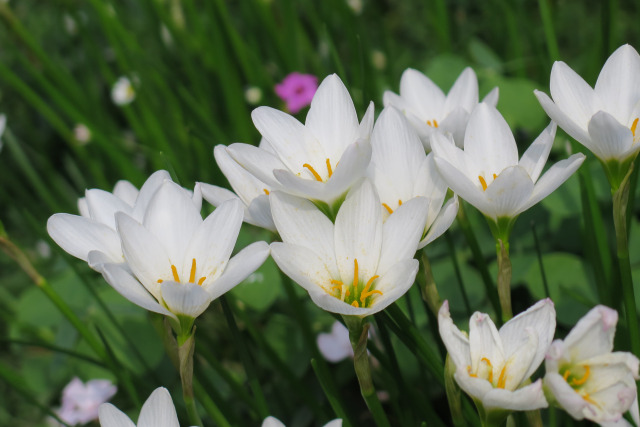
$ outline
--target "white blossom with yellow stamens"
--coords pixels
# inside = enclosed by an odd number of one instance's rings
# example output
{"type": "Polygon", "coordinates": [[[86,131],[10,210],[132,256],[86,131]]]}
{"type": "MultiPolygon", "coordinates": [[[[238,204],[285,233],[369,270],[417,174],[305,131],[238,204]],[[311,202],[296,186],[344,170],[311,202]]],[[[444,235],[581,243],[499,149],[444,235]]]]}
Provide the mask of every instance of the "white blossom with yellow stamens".
{"type": "MultiPolygon", "coordinates": [[[[199,182],[203,198],[216,207],[228,199],[240,199],[244,206],[244,221],[250,224],[270,230],[275,232],[275,226],[272,220],[268,196],[272,188],[258,179],[241,166],[229,155],[227,146],[219,145],[214,148],[214,156],[219,167],[229,182],[235,193],[222,187],[199,182]]],[[[260,144],[260,148],[270,151],[268,143],[263,139],[260,144]]]]}
{"type": "Polygon", "coordinates": [[[415,197],[425,197],[428,201],[428,214],[424,232],[418,248],[422,248],[445,232],[451,225],[458,211],[458,200],[456,195],[444,204],[448,187],[436,169],[432,153],[426,155],[419,138],[400,111],[393,107],[386,107],[377,119],[371,138],[372,158],[368,173],[377,191],[381,201],[383,220],[387,219],[399,206],[415,197]]]}
{"type": "MultiPolygon", "coordinates": [[[[434,83],[422,73],[413,69],[408,69],[403,72],[400,84],[400,95],[386,90],[383,96],[384,107],[392,105],[402,111],[419,135],[426,151],[431,151],[430,137],[435,133],[450,134],[458,147],[463,147],[464,134],[470,114],[479,101],[477,76],[471,68],[466,67],[457,79],[447,95],[434,83]]],[[[494,88],[482,101],[495,107],[498,101],[498,88],[494,88]]]]}
{"type": "Polygon", "coordinates": [[[557,340],[553,342],[546,356],[544,385],[549,397],[576,419],[587,419],[600,423],[614,422],[620,420],[625,412],[631,408],[636,398],[636,381],[638,377],[639,362],[637,357],[628,352],[613,352],[613,343],[618,316],[615,310],[600,305],[595,307],[580,319],[564,340],[557,340]]]}
{"type": "Polygon", "coordinates": [[[556,126],[553,122],[544,130],[519,159],[516,142],[508,125],[500,113],[494,107],[481,102],[471,114],[465,135],[464,151],[457,147],[450,139],[440,134],[433,134],[432,146],[436,164],[440,173],[447,184],[455,193],[478,209],[489,219],[495,223],[500,223],[506,218],[508,222],[553,192],[573,174],[584,160],[585,156],[579,152],[553,165],[545,174],[541,176],[555,136],[556,126]]]}
{"type": "Polygon", "coordinates": [[[324,310],[345,315],[364,317],[380,311],[399,298],[411,287],[418,270],[418,261],[413,258],[422,234],[426,220],[428,203],[425,198],[417,197],[405,203],[383,224],[379,198],[370,182],[366,180],[357,187],[351,190],[339,211],[334,224],[309,201],[279,192],[273,192],[270,197],[273,218],[283,243],[272,243],[272,256],[282,271],[308,291],[313,301],[324,310]]]}
{"type": "Polygon", "coordinates": [[[634,48],[627,44],[620,47],[608,58],[601,71],[594,88],[587,83],[564,62],[558,61],[553,64],[550,80],[550,90],[553,100],[543,92],[534,91],[541,105],[550,118],[571,136],[591,151],[605,163],[611,160],[622,162],[629,158],[634,158],[640,149],[640,131],[637,127],[640,116],[640,56],[634,48]]]}
{"type": "Polygon", "coordinates": [[[498,331],[493,322],[487,314],[477,312],[473,314],[469,322],[469,332],[468,336],[455,326],[450,316],[448,301],[444,302],[438,314],[439,333],[456,368],[454,377],[458,385],[473,398],[477,405],[482,407],[486,417],[491,417],[493,412],[497,418],[505,416],[512,411],[525,411],[548,407],[543,393],[541,380],[528,384],[529,377],[534,373],[542,361],[554,335],[556,322],[553,302],[548,298],[537,303],[504,324],[498,331]]]}
{"type": "Polygon", "coordinates": [[[230,259],[243,220],[243,209],[240,200],[230,200],[223,203],[204,220],[183,189],[171,181],[165,181],[152,198],[146,213],[141,223],[126,213],[120,211],[116,215],[117,230],[122,242],[122,249],[126,264],[104,264],[103,277],[122,295],[134,303],[148,310],[164,314],[180,322],[182,327],[189,327],[193,320],[207,308],[211,301],[231,289],[259,267],[269,254],[269,245],[264,242],[255,242],[230,259]]]}
{"type": "Polygon", "coordinates": [[[253,111],[252,118],[256,127],[273,148],[273,153],[247,144],[232,144],[226,150],[238,163],[271,188],[314,201],[324,203],[334,214],[349,189],[363,177],[371,157],[371,149],[369,138],[373,125],[373,102],[359,125],[355,108],[348,91],[336,74],[326,77],[315,94],[304,124],[284,112],[268,107],[259,107],[253,111]]]}

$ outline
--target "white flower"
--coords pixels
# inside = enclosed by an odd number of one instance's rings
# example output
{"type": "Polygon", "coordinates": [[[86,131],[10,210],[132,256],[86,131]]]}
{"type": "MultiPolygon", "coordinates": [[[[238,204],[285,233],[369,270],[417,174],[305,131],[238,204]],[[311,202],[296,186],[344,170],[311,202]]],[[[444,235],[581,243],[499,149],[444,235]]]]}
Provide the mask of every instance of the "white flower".
{"type": "Polygon", "coordinates": [[[555,399],[560,406],[576,419],[586,418],[599,423],[619,421],[623,413],[630,409],[636,398],[636,381],[638,377],[639,362],[637,357],[628,352],[613,352],[613,343],[618,316],[616,311],[600,305],[595,307],[580,319],[564,340],[557,340],[553,342],[547,354],[545,363],[546,373],[544,380],[545,388],[555,399]]]}
{"type": "MultiPolygon", "coordinates": [[[[265,418],[261,426],[262,427],[287,427],[283,423],[273,416],[268,416],[270,417],[265,418]]],[[[342,419],[334,419],[323,426],[326,427],[342,427],[342,419]]]]}
{"type": "MultiPolygon", "coordinates": [[[[459,76],[447,95],[425,75],[414,69],[406,69],[401,78],[399,96],[391,91],[384,91],[383,100],[385,106],[393,105],[405,114],[418,133],[426,150],[431,150],[430,137],[433,133],[450,133],[458,147],[463,147],[463,139],[470,113],[478,103],[478,84],[476,74],[471,68],[467,67],[459,76]]],[[[482,101],[495,107],[498,101],[498,88],[494,88],[482,101]]]]}
{"type": "Polygon", "coordinates": [[[525,411],[548,407],[543,393],[541,380],[527,385],[529,377],[534,373],[542,361],[555,332],[555,310],[551,299],[546,299],[539,302],[503,325],[499,331],[487,314],[476,312],[470,319],[468,337],[455,326],[450,316],[448,301],[444,302],[438,314],[438,319],[440,335],[456,368],[454,377],[459,386],[483,407],[488,416],[493,411],[525,411]]]}
{"type": "Polygon", "coordinates": [[[555,135],[556,127],[554,123],[550,124],[531,145],[519,160],[517,146],[512,133],[503,117],[494,107],[481,103],[472,112],[465,135],[464,151],[454,145],[451,140],[440,134],[433,134],[432,144],[436,165],[444,180],[452,190],[479,210],[494,223],[499,223],[502,218],[512,219],[544,198],[566,181],[584,161],[585,156],[579,153],[555,164],[539,179],[549,154],[555,135]]]}
{"type": "MultiPolygon", "coordinates": [[[[120,181],[116,184],[112,193],[97,189],[90,189],[85,192],[85,197],[78,200],[78,207],[80,216],[63,213],[58,213],[51,216],[47,223],[47,230],[52,239],[63,249],[71,255],[87,262],[91,268],[97,271],[101,271],[101,265],[107,262],[114,263],[124,262],[121,246],[120,239],[116,231],[115,213],[121,211],[129,214],[139,222],[143,219],[150,200],[164,180],[171,180],[169,173],[162,170],[156,172],[149,177],[139,192],[129,181],[120,181]]],[[[196,186],[193,196],[193,202],[196,209],[200,210],[202,201],[199,186],[196,186]]]]}
{"type": "Polygon", "coordinates": [[[546,112],[562,129],[592,152],[605,163],[611,160],[619,162],[634,158],[640,148],[640,131],[637,127],[640,116],[640,57],[634,48],[629,45],[623,45],[608,58],[601,71],[594,89],[590,86],[564,62],[555,62],[551,71],[550,90],[553,101],[544,93],[535,90],[536,96],[546,112]]]}
{"type": "MultiPolygon", "coordinates": [[[[214,148],[214,156],[219,167],[229,182],[236,194],[224,188],[200,182],[203,198],[216,207],[226,200],[235,199],[241,200],[244,205],[244,221],[250,224],[270,230],[275,232],[275,226],[272,220],[268,196],[272,188],[256,178],[239,164],[229,155],[227,146],[219,145],[214,148]]],[[[269,150],[267,142],[261,142],[260,148],[269,150]]]]}
{"type": "Polygon", "coordinates": [[[259,104],[263,97],[263,94],[261,88],[256,86],[251,86],[247,88],[246,87],[244,94],[246,102],[251,105],[255,105],[259,104]]]}
{"type": "Polygon", "coordinates": [[[281,270],[308,291],[313,301],[323,309],[331,312],[362,317],[379,312],[404,294],[412,285],[418,269],[418,261],[413,259],[426,221],[428,201],[424,198],[415,198],[402,205],[383,225],[379,199],[370,182],[366,179],[361,185],[352,189],[338,213],[334,224],[309,201],[279,192],[271,193],[271,205],[274,221],[283,243],[272,243],[272,255],[281,270]]]}
{"type": "Polygon", "coordinates": [[[340,322],[335,320],[330,333],[322,333],[317,336],[317,344],[320,352],[326,360],[335,363],[340,361],[348,357],[353,357],[353,349],[349,337],[349,330],[340,322]]]}
{"type": "Polygon", "coordinates": [[[371,137],[372,159],[368,170],[368,174],[377,190],[382,204],[382,213],[385,221],[401,204],[415,197],[422,196],[428,200],[428,214],[423,237],[418,248],[422,248],[446,231],[451,225],[456,216],[459,207],[456,195],[443,206],[448,187],[436,169],[432,154],[426,155],[417,135],[400,112],[395,107],[386,107],[378,118],[371,137]]]}
{"type": "Polygon", "coordinates": [[[141,223],[125,212],[116,212],[115,219],[126,264],[104,264],[103,274],[108,283],[126,298],[145,309],[169,316],[175,320],[188,322],[181,328],[190,327],[190,323],[207,308],[211,301],[229,290],[247,277],[261,265],[269,254],[269,246],[264,242],[253,243],[229,259],[237,240],[243,216],[242,203],[238,200],[230,200],[223,203],[203,221],[199,210],[193,203],[187,192],[175,183],[167,180],[163,182],[150,201],[141,223]]]}
{"type": "Polygon", "coordinates": [[[70,425],[85,424],[98,418],[98,407],[114,396],[117,391],[117,387],[108,380],[90,380],[85,384],[77,377],[72,379],[68,385],[62,390],[62,407],[55,411],[61,420],[70,425]]]}
{"type": "MultiPolygon", "coordinates": [[[[176,427],[180,427],[176,411],[169,392],[164,387],[159,387],[151,394],[142,407],[138,420],[137,427],[176,427]]],[[[99,418],[101,427],[136,427],[128,416],[111,404],[105,403],[100,406],[99,411],[99,418]]]]}
{"type": "Polygon", "coordinates": [[[247,144],[233,144],[226,150],[234,159],[257,178],[274,189],[325,204],[329,210],[337,210],[339,204],[349,189],[363,177],[371,156],[369,137],[373,124],[373,103],[369,107],[360,125],[354,106],[346,87],[336,75],[329,75],[322,83],[314,96],[304,125],[288,114],[269,107],[259,107],[252,112],[254,124],[273,149],[273,153],[247,144]]]}
{"type": "Polygon", "coordinates": [[[92,135],[90,129],[85,125],[80,123],[75,126],[73,130],[75,140],[82,145],[84,145],[90,142],[92,135]]]}
{"type": "Polygon", "coordinates": [[[116,105],[120,106],[124,106],[130,104],[135,98],[136,94],[134,89],[129,78],[125,77],[120,77],[114,84],[112,88],[111,95],[112,100],[116,105]]]}

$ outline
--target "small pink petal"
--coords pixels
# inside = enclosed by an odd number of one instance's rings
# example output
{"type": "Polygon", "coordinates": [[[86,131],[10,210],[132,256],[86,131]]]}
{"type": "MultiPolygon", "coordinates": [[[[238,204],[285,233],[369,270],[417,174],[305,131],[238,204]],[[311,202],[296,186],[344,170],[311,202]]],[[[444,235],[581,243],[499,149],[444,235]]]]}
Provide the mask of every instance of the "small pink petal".
{"type": "Polygon", "coordinates": [[[310,104],[318,87],[318,80],[316,76],[308,74],[303,74],[296,72],[292,72],[280,83],[276,85],[274,89],[276,94],[286,103],[286,108],[293,114],[297,113],[303,108],[310,104]]]}

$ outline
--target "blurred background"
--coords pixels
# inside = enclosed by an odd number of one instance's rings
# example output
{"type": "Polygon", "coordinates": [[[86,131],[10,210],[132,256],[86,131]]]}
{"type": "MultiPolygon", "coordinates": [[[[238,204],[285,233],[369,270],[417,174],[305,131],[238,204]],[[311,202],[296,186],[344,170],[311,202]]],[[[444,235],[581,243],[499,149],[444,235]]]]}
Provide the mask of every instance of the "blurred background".
{"type": "MultiPolygon", "coordinates": [[[[624,42],[638,48],[640,2],[617,1],[521,0],[386,0],[205,0],[73,1],[3,0],[0,4],[0,112],[7,116],[7,128],[0,143],[0,218],[9,237],[20,246],[67,304],[100,339],[134,381],[142,400],[160,384],[172,390],[181,417],[180,380],[163,351],[159,319],[120,297],[87,265],[63,253],[46,235],[46,219],[55,212],[77,213],[77,201],[88,187],[111,191],[117,180],[126,179],[139,187],[153,171],[166,168],[181,185],[191,188],[197,180],[228,187],[212,156],[216,144],[260,142],[249,113],[260,104],[286,110],[273,88],[293,71],[316,75],[319,81],[336,72],[350,91],[360,117],[371,100],[381,112],[383,90],[398,92],[401,73],[409,67],[422,71],[446,92],[464,68],[471,65],[479,77],[481,98],[496,85],[501,90],[498,108],[512,127],[522,153],[549,122],[533,94],[534,88],[547,92],[552,61],[563,60],[593,85],[606,58],[624,42]],[[113,85],[124,76],[131,82],[132,101],[120,106],[112,98],[113,85]]],[[[259,425],[263,417],[249,386],[256,379],[263,389],[269,411],[291,426],[320,425],[334,417],[309,362],[315,338],[302,333],[294,306],[303,307],[313,335],[329,331],[334,319],[314,306],[301,290],[286,286],[273,262],[269,261],[226,299],[232,304],[255,371],[249,374],[241,362],[235,334],[229,330],[217,302],[199,319],[196,370],[205,390],[235,425],[259,425]]],[[[616,282],[610,260],[603,260],[597,249],[613,242],[609,186],[598,162],[591,155],[579,174],[519,219],[511,239],[514,313],[550,294],[558,309],[558,337],[593,305],[603,301],[617,308],[618,301],[604,301],[601,289],[616,282]],[[601,211],[606,228],[596,230],[582,206],[601,211]]],[[[7,256],[0,254],[0,389],[0,425],[27,426],[48,425],[46,409],[59,407],[61,390],[73,377],[116,379],[51,302],[7,256]]],[[[479,265],[458,225],[426,249],[443,299],[450,299],[454,319],[463,320],[474,310],[492,312],[482,285],[483,271],[495,278],[495,244],[481,215],[466,206],[486,267],[479,265]]],[[[419,420],[435,420],[432,425],[450,425],[444,391],[405,345],[382,329],[374,340],[380,362],[400,365],[403,378],[393,378],[385,368],[373,373],[385,394],[385,407],[401,425],[417,425],[419,420]],[[413,418],[398,418],[410,406],[413,418]]],[[[363,426],[368,423],[350,359],[328,364],[342,397],[363,426]]],[[[416,287],[400,304],[437,352],[443,351],[416,287]]],[[[640,279],[640,245],[636,215],[631,224],[631,253],[635,279],[640,279]]],[[[580,149],[560,131],[549,161],[556,161],[580,149]]],[[[274,238],[267,232],[244,225],[237,247],[274,238]]],[[[135,415],[136,405],[125,393],[118,393],[112,402],[135,415]]],[[[559,426],[571,423],[558,412],[559,426]]],[[[303,122],[308,108],[295,115],[303,122]]]]}

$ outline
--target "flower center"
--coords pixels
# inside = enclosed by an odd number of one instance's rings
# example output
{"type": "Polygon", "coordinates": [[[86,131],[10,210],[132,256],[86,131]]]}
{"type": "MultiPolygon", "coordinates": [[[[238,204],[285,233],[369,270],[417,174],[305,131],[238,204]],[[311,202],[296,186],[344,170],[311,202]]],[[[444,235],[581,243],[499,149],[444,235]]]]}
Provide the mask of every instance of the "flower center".
{"type": "Polygon", "coordinates": [[[497,383],[494,383],[494,368],[491,362],[487,357],[483,357],[480,361],[477,371],[474,373],[471,366],[467,366],[467,371],[470,377],[476,378],[480,378],[485,379],[491,383],[494,388],[504,389],[505,387],[507,376],[507,367],[508,363],[505,363],[500,371],[497,379],[497,383]]]}
{"type": "Polygon", "coordinates": [[[359,279],[359,272],[357,259],[354,259],[354,276],[352,285],[345,284],[341,281],[332,279],[330,283],[333,285],[327,292],[334,297],[355,307],[365,308],[371,306],[373,301],[369,298],[375,294],[382,295],[384,294],[380,291],[371,288],[374,282],[379,276],[377,275],[372,276],[364,285],[359,279]]]}
{"type": "Polygon", "coordinates": [[[592,400],[587,392],[582,389],[585,384],[591,376],[589,365],[578,365],[576,366],[567,367],[563,370],[560,370],[565,381],[586,401],[594,405],[599,406],[596,402],[592,400]]]}
{"type": "MultiPolygon", "coordinates": [[[[324,181],[317,171],[316,171],[310,164],[307,163],[303,164],[303,168],[307,168],[311,173],[317,181],[321,182],[325,182],[324,181]]],[[[331,177],[333,173],[329,158],[327,158],[326,161],[326,165],[328,173],[328,177],[327,180],[331,177]]]]}
{"type": "MultiPolygon", "coordinates": [[[[195,283],[196,271],[196,259],[193,257],[190,273],[189,279],[188,283],[195,283]]],[[[179,276],[176,266],[172,264],[171,269],[174,281],[178,283],[182,283],[179,276]]],[[[206,279],[206,275],[198,279],[197,285],[202,285],[206,279]]],[[[157,279],[157,283],[161,283],[165,280],[161,279],[157,279]]]]}
{"type": "MultiPolygon", "coordinates": [[[[483,191],[487,191],[486,190],[488,187],[487,183],[484,177],[485,176],[479,175],[478,178],[482,187],[483,191]]],[[[497,177],[497,174],[494,173],[493,175],[493,179],[494,181],[497,177]]]]}
{"type": "Polygon", "coordinates": [[[427,119],[426,124],[431,127],[437,128],[439,127],[438,123],[436,119],[432,119],[434,120],[428,120],[427,119]]]}
{"type": "MultiPolygon", "coordinates": [[[[389,214],[393,214],[394,210],[389,207],[390,206],[385,203],[382,203],[382,206],[387,210],[389,214]]],[[[402,200],[399,199],[398,202],[398,207],[402,205],[402,200]]]]}

